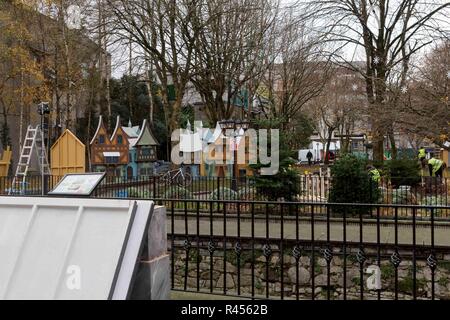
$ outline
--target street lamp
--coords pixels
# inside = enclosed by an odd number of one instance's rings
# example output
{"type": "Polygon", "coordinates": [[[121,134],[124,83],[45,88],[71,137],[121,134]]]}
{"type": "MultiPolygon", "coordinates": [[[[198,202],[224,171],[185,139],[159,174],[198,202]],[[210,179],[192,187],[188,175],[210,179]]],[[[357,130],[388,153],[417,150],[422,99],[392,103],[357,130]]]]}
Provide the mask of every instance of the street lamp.
{"type": "Polygon", "coordinates": [[[41,131],[41,140],[42,138],[41,147],[40,159],[41,161],[41,195],[45,195],[45,175],[44,164],[45,166],[44,159],[45,155],[44,152],[46,152],[45,147],[45,138],[44,119],[45,115],[46,115],[50,114],[50,110],[49,103],[47,102],[41,102],[38,106],[37,112],[41,117],[40,127],[41,131]]]}
{"type": "MultiPolygon", "coordinates": [[[[245,131],[249,129],[250,123],[248,120],[239,120],[229,119],[227,120],[223,120],[219,122],[220,127],[223,132],[224,130],[224,135],[226,136],[228,130],[233,130],[233,133],[229,137],[233,139],[234,144],[236,139],[239,135],[241,129],[245,131]]],[[[233,191],[237,191],[237,179],[238,175],[237,156],[238,152],[236,144],[234,147],[233,162],[232,183],[231,188],[233,191]]]]}

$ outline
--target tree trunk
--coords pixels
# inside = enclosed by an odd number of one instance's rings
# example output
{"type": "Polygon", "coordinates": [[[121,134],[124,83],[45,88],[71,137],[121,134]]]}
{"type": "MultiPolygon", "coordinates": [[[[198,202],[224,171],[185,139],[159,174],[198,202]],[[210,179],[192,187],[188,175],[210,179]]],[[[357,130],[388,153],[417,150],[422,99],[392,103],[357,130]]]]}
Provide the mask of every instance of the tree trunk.
{"type": "Polygon", "coordinates": [[[329,157],[329,153],[332,137],[334,130],[334,128],[328,128],[328,133],[326,145],[324,152],[325,150],[324,159],[324,164],[327,165],[328,165],[330,161],[329,157]]]}
{"type": "Polygon", "coordinates": [[[378,163],[382,163],[384,160],[384,135],[378,131],[380,130],[376,128],[374,132],[373,130],[373,161],[378,163]]]}
{"type": "Polygon", "coordinates": [[[11,144],[11,140],[9,134],[8,115],[7,109],[6,108],[4,104],[3,105],[2,113],[3,119],[3,124],[1,128],[1,142],[4,150],[5,149],[7,148],[7,146],[11,144]]]}
{"type": "Polygon", "coordinates": [[[392,129],[390,129],[389,132],[388,136],[389,138],[391,149],[391,156],[393,160],[396,160],[398,156],[398,150],[395,142],[395,138],[394,133],[392,129]]]}
{"type": "Polygon", "coordinates": [[[148,78],[146,83],[147,87],[149,102],[149,123],[151,127],[153,127],[154,115],[153,117],[154,111],[153,94],[152,90],[153,76],[153,69],[151,64],[150,67],[147,68],[148,78]]]}
{"type": "Polygon", "coordinates": [[[92,116],[91,107],[89,107],[88,114],[87,132],[86,139],[86,147],[87,151],[88,167],[90,173],[92,169],[91,159],[90,144],[90,136],[91,120],[92,116]]]}
{"type": "Polygon", "coordinates": [[[55,72],[55,76],[53,84],[53,94],[55,98],[55,105],[56,103],[55,110],[56,115],[55,120],[55,125],[54,138],[56,139],[61,133],[60,127],[61,125],[61,96],[59,90],[59,80],[58,63],[59,61],[58,48],[59,47],[55,46],[55,63],[54,68],[55,72]]]}

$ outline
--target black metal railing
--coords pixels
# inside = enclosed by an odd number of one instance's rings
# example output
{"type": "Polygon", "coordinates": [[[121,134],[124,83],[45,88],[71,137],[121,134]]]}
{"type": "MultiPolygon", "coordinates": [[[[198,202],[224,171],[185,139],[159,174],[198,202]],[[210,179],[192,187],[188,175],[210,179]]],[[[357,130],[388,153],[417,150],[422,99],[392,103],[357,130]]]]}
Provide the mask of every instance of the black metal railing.
{"type": "MultiPolygon", "coordinates": [[[[169,181],[158,176],[144,176],[128,179],[123,177],[107,176],[96,190],[93,196],[97,197],[136,198],[169,198],[203,200],[232,200],[255,201],[266,201],[273,200],[282,201],[286,199],[270,199],[261,188],[257,187],[252,177],[239,177],[234,185],[232,178],[224,177],[198,177],[188,180],[178,179],[173,181],[169,181]],[[236,191],[231,187],[236,186],[236,191]]],[[[424,177],[417,182],[417,178],[382,179],[379,184],[377,195],[365,202],[388,204],[421,205],[439,205],[444,206],[450,204],[450,190],[448,178],[424,177]]],[[[332,180],[328,177],[308,175],[300,177],[297,194],[291,196],[292,201],[301,202],[325,203],[329,201],[332,180]]],[[[27,178],[25,182],[17,181],[13,184],[13,177],[0,177],[0,194],[27,195],[38,195],[42,194],[41,176],[32,176],[27,178]]],[[[45,177],[44,194],[51,189],[60,181],[61,177],[55,176],[45,177]]],[[[348,192],[359,193],[358,189],[349,184],[345,186],[348,192]]]]}
{"type": "Polygon", "coordinates": [[[179,290],[255,298],[292,299],[445,299],[450,297],[450,224],[437,216],[438,211],[450,212],[450,207],[358,204],[329,204],[285,202],[223,201],[159,199],[158,204],[166,206],[168,214],[169,245],[172,264],[172,290],[179,290]],[[382,211],[390,208],[395,213],[390,217],[382,217],[382,211]],[[400,211],[406,213],[402,218],[400,211]]]}
{"type": "MultiPolygon", "coordinates": [[[[167,208],[169,239],[168,247],[172,262],[171,278],[173,290],[211,293],[251,298],[296,299],[450,299],[450,206],[433,204],[421,205],[389,204],[354,204],[299,201],[257,201],[253,199],[226,199],[230,194],[227,183],[231,183],[230,179],[218,178],[193,181],[189,192],[155,177],[132,179],[107,177],[94,193],[93,197],[151,199],[167,208]],[[220,192],[204,198],[197,191],[211,188],[220,192]]],[[[41,191],[40,176],[26,181],[27,185],[11,189],[12,178],[0,179],[0,186],[3,194],[22,195],[39,195],[41,191]]],[[[44,189],[49,190],[59,181],[61,177],[47,177],[44,189]]],[[[249,180],[240,180],[240,188],[252,188],[249,180]]]]}

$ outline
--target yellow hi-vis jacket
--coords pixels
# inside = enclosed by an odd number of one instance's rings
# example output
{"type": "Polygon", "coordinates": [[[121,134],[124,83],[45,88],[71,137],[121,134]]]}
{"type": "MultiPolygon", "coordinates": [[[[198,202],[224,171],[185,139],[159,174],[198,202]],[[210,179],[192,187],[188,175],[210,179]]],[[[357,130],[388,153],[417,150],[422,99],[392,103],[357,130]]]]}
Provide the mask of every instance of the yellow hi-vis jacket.
{"type": "Polygon", "coordinates": [[[432,166],[432,171],[433,177],[439,169],[440,169],[444,162],[443,161],[438,159],[433,158],[428,161],[428,164],[432,166]]]}
{"type": "Polygon", "coordinates": [[[377,182],[378,184],[381,180],[381,175],[379,171],[380,170],[374,169],[370,171],[371,176],[373,181],[377,182]]]}
{"type": "Polygon", "coordinates": [[[426,150],[422,148],[422,149],[419,150],[418,158],[420,159],[425,158],[426,158],[426,150]]]}

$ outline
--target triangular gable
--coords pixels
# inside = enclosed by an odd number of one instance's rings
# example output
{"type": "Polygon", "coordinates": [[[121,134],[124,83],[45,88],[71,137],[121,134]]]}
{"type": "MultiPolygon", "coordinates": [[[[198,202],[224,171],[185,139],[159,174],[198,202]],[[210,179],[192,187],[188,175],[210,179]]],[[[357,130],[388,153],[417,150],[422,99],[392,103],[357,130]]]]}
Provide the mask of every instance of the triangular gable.
{"type": "MultiPolygon", "coordinates": [[[[107,133],[106,127],[104,125],[102,116],[100,116],[99,119],[98,125],[95,133],[90,143],[90,145],[93,145],[96,139],[99,134],[101,130],[102,131],[101,129],[103,129],[103,132],[107,133]]],[[[107,137],[106,133],[105,136],[106,137],[107,137]]]]}
{"type": "Polygon", "coordinates": [[[140,128],[139,126],[129,127],[122,126],[123,132],[124,130],[129,137],[130,138],[137,138],[139,136],[140,132],[140,128]]]}
{"type": "Polygon", "coordinates": [[[146,119],[144,119],[142,126],[142,128],[138,137],[135,145],[138,146],[148,145],[155,146],[159,145],[158,141],[154,136],[150,128],[146,119]]]}
{"type": "Polygon", "coordinates": [[[120,128],[121,128],[120,120],[120,116],[117,116],[116,121],[116,123],[115,128],[111,137],[110,140],[113,141],[115,136],[117,133],[119,129],[120,128]]]}
{"type": "Polygon", "coordinates": [[[219,122],[217,122],[216,125],[216,127],[213,133],[212,138],[211,136],[207,142],[208,143],[216,143],[217,140],[225,138],[224,137],[223,132],[220,126],[219,122]]]}
{"type": "Polygon", "coordinates": [[[110,139],[110,140],[113,144],[117,135],[122,135],[124,139],[124,144],[129,144],[129,138],[130,138],[123,128],[120,123],[120,116],[117,116],[116,121],[116,125],[113,133],[110,139]]]}
{"type": "MultiPolygon", "coordinates": [[[[75,140],[77,143],[78,144],[84,147],[85,147],[84,143],[81,142],[74,133],[73,133],[68,129],[66,129],[63,133],[56,141],[52,146],[51,149],[53,149],[64,139],[66,135],[68,135],[75,139],[75,140]]],[[[99,132],[99,129],[98,130],[99,132]]],[[[97,133],[98,135],[98,132],[97,133]]],[[[95,137],[94,138],[95,140],[95,137]]]]}

